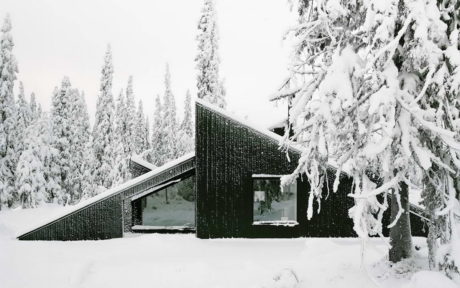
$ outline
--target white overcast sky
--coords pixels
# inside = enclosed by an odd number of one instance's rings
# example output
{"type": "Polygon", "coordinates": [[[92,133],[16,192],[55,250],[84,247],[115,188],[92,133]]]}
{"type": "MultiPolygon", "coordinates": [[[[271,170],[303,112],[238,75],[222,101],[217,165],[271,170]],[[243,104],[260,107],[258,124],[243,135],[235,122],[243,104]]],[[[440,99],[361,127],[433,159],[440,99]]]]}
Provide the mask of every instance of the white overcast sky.
{"type": "MultiPolygon", "coordinates": [[[[197,25],[203,0],[22,0],[1,0],[0,16],[10,13],[13,24],[14,53],[19,63],[19,79],[23,81],[27,95],[34,91],[45,110],[50,108],[52,91],[60,82],[64,75],[69,76],[73,87],[84,90],[91,120],[94,115],[99,86],[100,72],[107,43],[111,43],[114,62],[114,98],[118,96],[120,89],[125,87],[129,75],[133,75],[136,99],[143,99],[145,112],[152,118],[155,94],[163,95],[164,88],[163,81],[165,63],[169,61],[172,78],[172,86],[178,108],[178,115],[182,116],[183,102],[187,88],[196,96],[196,72],[195,65],[197,25]]],[[[286,76],[290,49],[289,44],[282,40],[284,32],[295,23],[295,13],[291,11],[287,0],[217,0],[218,23],[220,32],[221,75],[226,82],[228,110],[262,125],[267,125],[281,118],[285,110],[268,101],[269,95],[275,91],[286,76]]]]}

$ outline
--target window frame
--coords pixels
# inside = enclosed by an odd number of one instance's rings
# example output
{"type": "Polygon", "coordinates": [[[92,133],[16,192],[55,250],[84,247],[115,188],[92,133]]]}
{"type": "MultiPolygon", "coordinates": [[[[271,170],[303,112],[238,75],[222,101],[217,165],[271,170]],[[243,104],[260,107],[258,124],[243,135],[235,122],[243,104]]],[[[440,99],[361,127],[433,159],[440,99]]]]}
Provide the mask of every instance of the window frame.
{"type": "Polygon", "coordinates": [[[299,220],[298,193],[299,189],[298,188],[299,182],[298,184],[298,179],[296,179],[295,188],[296,189],[295,194],[295,220],[278,220],[256,221],[254,219],[254,202],[255,194],[254,185],[254,181],[259,180],[274,180],[281,181],[281,177],[285,176],[287,175],[269,174],[252,174],[251,181],[251,185],[252,207],[252,226],[275,226],[294,227],[299,225],[299,220]]]}
{"type": "Polygon", "coordinates": [[[196,216],[197,212],[196,205],[197,207],[196,190],[196,174],[188,174],[181,177],[164,183],[156,186],[152,188],[138,194],[132,196],[128,198],[131,202],[131,206],[136,205],[140,205],[138,213],[139,213],[138,218],[139,216],[140,223],[134,223],[135,216],[132,212],[132,221],[131,230],[134,232],[138,232],[145,233],[149,231],[152,232],[183,232],[187,233],[196,231],[197,224],[197,220],[196,216]],[[195,198],[193,208],[194,217],[194,221],[193,226],[185,225],[148,225],[144,224],[143,213],[143,209],[142,204],[145,199],[153,194],[159,193],[164,190],[172,186],[180,183],[189,179],[192,178],[194,193],[195,198]]]}

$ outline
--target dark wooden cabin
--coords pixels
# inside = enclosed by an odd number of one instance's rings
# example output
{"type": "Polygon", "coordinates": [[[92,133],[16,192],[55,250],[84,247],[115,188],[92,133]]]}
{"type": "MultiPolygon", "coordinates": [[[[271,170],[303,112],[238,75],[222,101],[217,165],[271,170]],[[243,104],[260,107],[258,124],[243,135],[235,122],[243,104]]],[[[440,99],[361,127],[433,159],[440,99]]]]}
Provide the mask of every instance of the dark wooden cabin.
{"type": "MultiPolygon", "coordinates": [[[[307,211],[309,184],[300,174],[295,184],[280,189],[280,176],[293,173],[301,152],[294,149],[284,150],[279,147],[281,136],[267,130],[258,128],[238,119],[220,109],[197,100],[196,107],[196,140],[194,152],[156,168],[135,159],[130,164],[135,178],[73,207],[69,211],[31,229],[17,237],[22,240],[81,240],[118,238],[129,232],[180,232],[195,233],[200,238],[218,238],[235,237],[258,238],[329,237],[354,237],[353,224],[348,215],[348,209],[353,206],[353,199],[347,196],[351,190],[352,181],[344,173],[337,193],[328,193],[327,186],[332,187],[335,170],[331,167],[320,211],[315,200],[313,219],[307,220],[307,211]]],[[[422,212],[418,211],[411,215],[413,235],[423,235],[423,222],[419,219],[422,212]]]]}

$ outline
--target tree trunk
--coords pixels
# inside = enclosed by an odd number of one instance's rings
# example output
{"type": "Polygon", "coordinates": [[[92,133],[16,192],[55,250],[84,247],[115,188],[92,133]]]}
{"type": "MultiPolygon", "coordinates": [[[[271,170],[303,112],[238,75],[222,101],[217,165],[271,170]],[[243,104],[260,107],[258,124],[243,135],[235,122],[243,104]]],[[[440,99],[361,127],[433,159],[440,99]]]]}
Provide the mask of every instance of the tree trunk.
{"type": "MultiPolygon", "coordinates": [[[[396,224],[390,229],[390,240],[391,248],[389,252],[389,260],[394,263],[398,262],[402,260],[411,256],[412,252],[412,247],[411,228],[410,223],[409,202],[408,187],[406,183],[402,182],[400,184],[400,190],[399,192],[401,205],[403,212],[396,224]]],[[[390,222],[392,223],[396,217],[399,211],[398,201],[397,200],[396,193],[393,193],[391,200],[391,218],[390,222]]]]}
{"type": "Polygon", "coordinates": [[[455,178],[455,177],[453,178],[454,182],[454,187],[456,190],[456,197],[459,201],[460,199],[460,178],[455,178]]]}
{"type": "MultiPolygon", "coordinates": [[[[439,206],[440,208],[440,200],[439,193],[437,193],[434,185],[430,182],[428,177],[425,177],[424,182],[424,191],[422,192],[423,204],[426,208],[426,211],[429,217],[430,221],[427,222],[428,228],[427,242],[428,248],[428,256],[429,268],[433,270],[436,268],[437,239],[439,238],[440,234],[440,219],[436,215],[436,211],[439,206]]],[[[433,175],[429,176],[433,178],[433,175]]]]}

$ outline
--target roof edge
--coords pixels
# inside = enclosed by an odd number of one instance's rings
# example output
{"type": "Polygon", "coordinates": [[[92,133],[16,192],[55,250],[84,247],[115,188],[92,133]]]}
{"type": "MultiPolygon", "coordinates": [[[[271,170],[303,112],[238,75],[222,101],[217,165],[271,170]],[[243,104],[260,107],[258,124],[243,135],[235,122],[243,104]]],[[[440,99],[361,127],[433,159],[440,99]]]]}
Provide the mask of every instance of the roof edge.
{"type": "Polygon", "coordinates": [[[45,220],[35,224],[29,227],[20,233],[16,233],[15,239],[17,239],[37,230],[44,226],[49,225],[63,218],[71,215],[85,208],[93,205],[108,198],[116,195],[138,184],[172,168],[178,165],[195,157],[195,152],[191,152],[182,156],[163,165],[153,170],[128,181],[118,186],[109,189],[95,196],[81,202],[60,213],[53,216],[45,220]]]}
{"type": "MultiPolygon", "coordinates": [[[[214,112],[241,125],[246,127],[262,135],[271,140],[277,142],[281,147],[282,140],[283,142],[283,137],[275,133],[270,131],[266,127],[261,127],[245,119],[242,119],[237,116],[232,114],[225,110],[207,102],[201,99],[195,99],[196,103],[206,109],[214,112]]],[[[288,150],[297,153],[301,154],[301,148],[292,143],[286,147],[288,150]]]]}
{"type": "Polygon", "coordinates": [[[130,158],[131,161],[150,170],[152,171],[156,169],[158,167],[154,165],[145,160],[139,155],[132,155],[130,158]]]}

